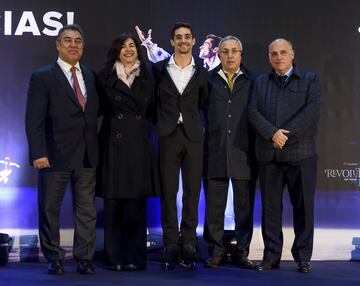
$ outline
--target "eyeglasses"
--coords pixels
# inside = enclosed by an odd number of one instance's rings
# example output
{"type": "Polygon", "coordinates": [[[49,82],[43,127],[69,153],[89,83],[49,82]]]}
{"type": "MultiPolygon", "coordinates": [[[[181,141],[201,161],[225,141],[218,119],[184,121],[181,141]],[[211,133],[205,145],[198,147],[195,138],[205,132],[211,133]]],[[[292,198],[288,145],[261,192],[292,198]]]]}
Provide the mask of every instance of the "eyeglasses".
{"type": "Polygon", "coordinates": [[[237,50],[233,49],[235,50],[223,50],[219,51],[219,53],[225,55],[225,56],[229,56],[231,54],[235,55],[239,53],[241,54],[242,50],[237,50]]]}

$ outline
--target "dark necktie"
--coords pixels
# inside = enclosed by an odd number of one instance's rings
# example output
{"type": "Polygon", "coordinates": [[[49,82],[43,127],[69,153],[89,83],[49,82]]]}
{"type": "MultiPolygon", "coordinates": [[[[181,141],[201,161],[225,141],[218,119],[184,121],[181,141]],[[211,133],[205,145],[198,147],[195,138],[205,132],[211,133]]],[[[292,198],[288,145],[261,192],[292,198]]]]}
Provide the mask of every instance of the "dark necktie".
{"type": "Polygon", "coordinates": [[[81,90],[76,74],[76,67],[72,66],[74,67],[71,67],[71,75],[73,82],[73,88],[75,92],[77,98],[84,112],[85,108],[85,99],[84,95],[81,90]]]}
{"type": "Polygon", "coordinates": [[[281,87],[284,87],[286,83],[288,76],[286,75],[280,75],[282,76],[278,76],[278,80],[280,84],[281,87]]]}

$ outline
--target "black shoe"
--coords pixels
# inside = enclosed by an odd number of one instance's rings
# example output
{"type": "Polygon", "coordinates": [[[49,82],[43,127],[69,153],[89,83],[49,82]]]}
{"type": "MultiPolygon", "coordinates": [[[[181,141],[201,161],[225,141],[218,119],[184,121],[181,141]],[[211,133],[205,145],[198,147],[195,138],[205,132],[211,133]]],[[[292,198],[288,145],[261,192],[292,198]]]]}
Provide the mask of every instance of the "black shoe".
{"type": "Polygon", "coordinates": [[[186,262],[193,262],[197,263],[199,259],[197,251],[196,246],[191,244],[183,244],[181,247],[181,260],[185,261],[186,262]]]}
{"type": "Polygon", "coordinates": [[[241,268],[246,269],[253,269],[254,267],[254,266],[253,262],[246,257],[244,256],[240,256],[235,258],[234,264],[241,268]]]}
{"type": "Polygon", "coordinates": [[[213,256],[207,259],[204,265],[205,268],[215,268],[220,267],[218,266],[222,263],[223,257],[224,256],[220,255],[218,256],[213,256]]]}
{"type": "Polygon", "coordinates": [[[172,270],[176,267],[176,263],[171,261],[165,261],[163,266],[166,271],[172,270]]]}
{"type": "Polygon", "coordinates": [[[261,263],[256,265],[254,269],[257,271],[264,271],[279,268],[280,261],[268,260],[264,259],[261,263]]]}
{"type": "Polygon", "coordinates": [[[197,268],[197,262],[188,261],[180,260],[179,265],[184,268],[190,270],[196,270],[197,268]]]}
{"type": "Polygon", "coordinates": [[[89,261],[85,260],[81,260],[77,261],[77,271],[78,273],[83,274],[90,275],[95,274],[95,267],[89,261]]]}
{"type": "Polygon", "coordinates": [[[48,274],[51,274],[60,275],[64,274],[64,268],[62,262],[63,261],[57,260],[52,262],[48,265],[48,274]]]}
{"type": "Polygon", "coordinates": [[[123,265],[119,264],[117,264],[109,266],[109,270],[116,271],[118,271],[119,272],[123,270],[123,265]]]}
{"type": "Polygon", "coordinates": [[[127,271],[135,271],[139,270],[138,266],[134,264],[127,264],[126,266],[125,264],[124,270],[127,271]]]}
{"type": "Polygon", "coordinates": [[[312,267],[310,263],[307,261],[299,261],[301,262],[297,262],[297,271],[303,273],[308,273],[312,271],[312,267]]]}
{"type": "Polygon", "coordinates": [[[173,245],[165,247],[164,252],[164,269],[166,270],[170,270],[174,269],[179,260],[179,253],[178,248],[176,245],[172,246],[173,245]]]}

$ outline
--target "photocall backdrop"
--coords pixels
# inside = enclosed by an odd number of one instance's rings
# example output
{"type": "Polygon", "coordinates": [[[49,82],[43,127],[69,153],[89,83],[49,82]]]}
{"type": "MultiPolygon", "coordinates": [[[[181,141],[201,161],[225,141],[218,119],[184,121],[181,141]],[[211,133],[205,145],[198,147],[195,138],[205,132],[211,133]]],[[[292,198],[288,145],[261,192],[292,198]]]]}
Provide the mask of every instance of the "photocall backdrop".
{"type": "Polygon", "coordinates": [[[171,53],[172,49],[169,42],[171,26],[177,21],[185,21],[192,24],[196,38],[194,55],[198,56],[200,47],[206,35],[211,33],[222,37],[231,34],[240,38],[243,44],[243,63],[257,73],[267,72],[270,68],[267,51],[268,45],[273,39],[282,37],[292,41],[295,52],[295,61],[298,67],[313,71],[319,74],[324,92],[322,113],[318,131],[318,190],[359,190],[360,178],[359,174],[360,166],[359,150],[360,144],[359,124],[360,120],[360,32],[360,2],[355,0],[290,1],[276,0],[231,1],[203,0],[162,1],[158,0],[87,1],[83,0],[40,1],[1,0],[0,11],[0,188],[36,188],[36,172],[29,166],[27,144],[24,125],[24,117],[29,77],[34,70],[56,60],[57,56],[55,41],[58,30],[64,25],[73,22],[81,25],[85,33],[85,53],[82,62],[97,72],[104,64],[107,51],[113,38],[121,32],[130,32],[136,35],[135,28],[136,24],[145,32],[152,28],[152,41],[171,53]]]}

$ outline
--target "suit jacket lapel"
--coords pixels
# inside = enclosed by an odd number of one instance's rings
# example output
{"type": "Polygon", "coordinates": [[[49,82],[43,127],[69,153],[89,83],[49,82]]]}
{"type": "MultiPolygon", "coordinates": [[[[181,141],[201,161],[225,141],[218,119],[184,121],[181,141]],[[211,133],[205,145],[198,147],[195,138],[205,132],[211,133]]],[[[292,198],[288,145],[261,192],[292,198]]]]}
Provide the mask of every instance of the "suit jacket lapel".
{"type": "Polygon", "coordinates": [[[80,108],[82,108],[81,107],[77,99],[74,91],[64,73],[58,64],[55,61],[53,68],[53,69],[58,80],[65,90],[67,94],[74,103],[75,104],[80,108]]]}
{"type": "Polygon", "coordinates": [[[196,83],[197,75],[199,72],[199,67],[197,63],[195,65],[195,71],[187,85],[185,89],[184,90],[182,95],[186,95],[187,91],[192,90],[193,87],[196,83]]]}
{"type": "Polygon", "coordinates": [[[169,59],[167,60],[165,60],[161,70],[162,75],[162,79],[166,78],[164,79],[166,80],[162,80],[160,84],[161,87],[168,91],[170,91],[170,94],[173,94],[177,96],[180,96],[180,94],[176,86],[169,73],[167,68],[169,59]]]}
{"type": "Polygon", "coordinates": [[[92,77],[89,70],[82,65],[80,65],[81,70],[85,85],[86,89],[86,95],[85,112],[86,110],[86,106],[90,105],[93,99],[93,94],[92,85],[90,82],[90,80],[92,77]]]}

